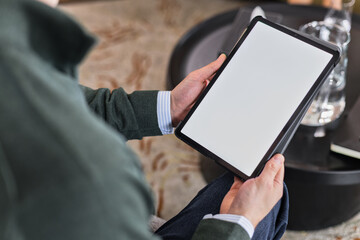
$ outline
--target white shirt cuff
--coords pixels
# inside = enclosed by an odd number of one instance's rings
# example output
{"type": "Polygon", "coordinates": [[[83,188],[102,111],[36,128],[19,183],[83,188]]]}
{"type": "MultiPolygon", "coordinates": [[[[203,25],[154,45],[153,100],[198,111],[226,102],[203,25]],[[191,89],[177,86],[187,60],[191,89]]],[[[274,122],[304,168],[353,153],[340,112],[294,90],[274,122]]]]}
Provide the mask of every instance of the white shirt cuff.
{"type": "Polygon", "coordinates": [[[168,134],[172,134],[173,132],[172,121],[171,117],[170,104],[170,100],[171,92],[169,91],[160,91],[158,92],[157,101],[157,110],[158,124],[161,131],[163,135],[168,134]]]}
{"type": "Polygon", "coordinates": [[[240,225],[248,234],[250,237],[251,239],[254,233],[254,228],[252,224],[246,217],[238,215],[228,214],[218,214],[214,215],[210,214],[206,214],[203,219],[212,219],[210,218],[236,223],[240,225]]]}

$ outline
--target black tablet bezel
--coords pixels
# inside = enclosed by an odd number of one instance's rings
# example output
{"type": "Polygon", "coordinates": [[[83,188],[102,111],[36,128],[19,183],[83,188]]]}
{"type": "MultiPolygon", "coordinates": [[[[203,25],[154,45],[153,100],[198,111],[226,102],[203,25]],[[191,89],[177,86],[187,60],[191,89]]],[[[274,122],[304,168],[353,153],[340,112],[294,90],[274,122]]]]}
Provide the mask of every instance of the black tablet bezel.
{"type": "Polygon", "coordinates": [[[260,174],[266,162],[276,153],[283,153],[301,121],[301,120],[314,97],[330,73],[339,61],[340,59],[340,52],[338,48],[331,44],[313,37],[304,34],[289,28],[272,22],[259,16],[253,19],[226,59],[209,84],[202,93],[192,108],[182,122],[178,126],[175,131],[175,135],[180,139],[204,155],[212,159],[244,180],[255,177],[260,174]],[[274,141],[251,175],[249,176],[245,174],[221,158],[181,132],[186,123],[190,118],[206,95],[233,57],[251,31],[258,22],[261,22],[282,32],[327,52],[333,56],[300,104],[294,112],[274,141]]]}

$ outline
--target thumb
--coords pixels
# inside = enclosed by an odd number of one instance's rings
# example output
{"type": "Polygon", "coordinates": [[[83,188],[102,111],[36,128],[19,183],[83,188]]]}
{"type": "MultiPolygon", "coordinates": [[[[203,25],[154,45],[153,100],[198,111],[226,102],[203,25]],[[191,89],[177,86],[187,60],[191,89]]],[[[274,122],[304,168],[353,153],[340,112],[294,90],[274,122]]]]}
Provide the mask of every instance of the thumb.
{"type": "Polygon", "coordinates": [[[281,171],[284,163],[284,159],[283,155],[279,154],[277,154],[271,158],[266,164],[263,171],[260,176],[262,178],[266,181],[274,181],[277,176],[279,177],[280,174],[280,176],[282,175],[278,172],[281,171]]]}
{"type": "Polygon", "coordinates": [[[200,79],[207,79],[211,77],[218,70],[225,60],[226,59],[226,55],[225,54],[221,54],[216,60],[201,68],[195,71],[199,78],[200,79]]]}

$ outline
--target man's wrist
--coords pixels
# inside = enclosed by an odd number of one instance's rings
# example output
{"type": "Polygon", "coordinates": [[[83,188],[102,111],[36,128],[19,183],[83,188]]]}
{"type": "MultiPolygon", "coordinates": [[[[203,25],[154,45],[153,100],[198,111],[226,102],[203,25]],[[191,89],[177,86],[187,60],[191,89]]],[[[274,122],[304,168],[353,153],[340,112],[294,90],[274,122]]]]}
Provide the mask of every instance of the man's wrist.
{"type": "Polygon", "coordinates": [[[171,92],[169,91],[160,91],[158,92],[157,103],[157,113],[159,129],[161,130],[162,134],[172,134],[173,132],[170,104],[171,98],[171,92]]]}
{"type": "Polygon", "coordinates": [[[250,221],[245,217],[240,215],[228,214],[218,214],[214,215],[210,214],[206,214],[203,219],[212,219],[210,218],[221,220],[235,223],[241,226],[248,234],[251,239],[254,233],[254,227],[250,221]]]}

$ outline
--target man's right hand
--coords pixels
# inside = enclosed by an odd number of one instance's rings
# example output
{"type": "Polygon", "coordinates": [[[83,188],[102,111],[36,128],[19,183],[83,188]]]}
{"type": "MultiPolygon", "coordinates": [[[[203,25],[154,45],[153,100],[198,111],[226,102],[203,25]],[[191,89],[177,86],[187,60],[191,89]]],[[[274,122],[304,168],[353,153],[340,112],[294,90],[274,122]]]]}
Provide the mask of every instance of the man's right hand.
{"type": "Polygon", "coordinates": [[[235,177],[233,185],[223,200],[220,210],[220,214],[230,214],[241,215],[247,218],[252,223],[255,228],[260,221],[264,218],[281,198],[283,193],[284,163],[284,158],[281,154],[277,154],[267,162],[263,171],[257,178],[250,179],[243,183],[239,179],[235,177]]]}

